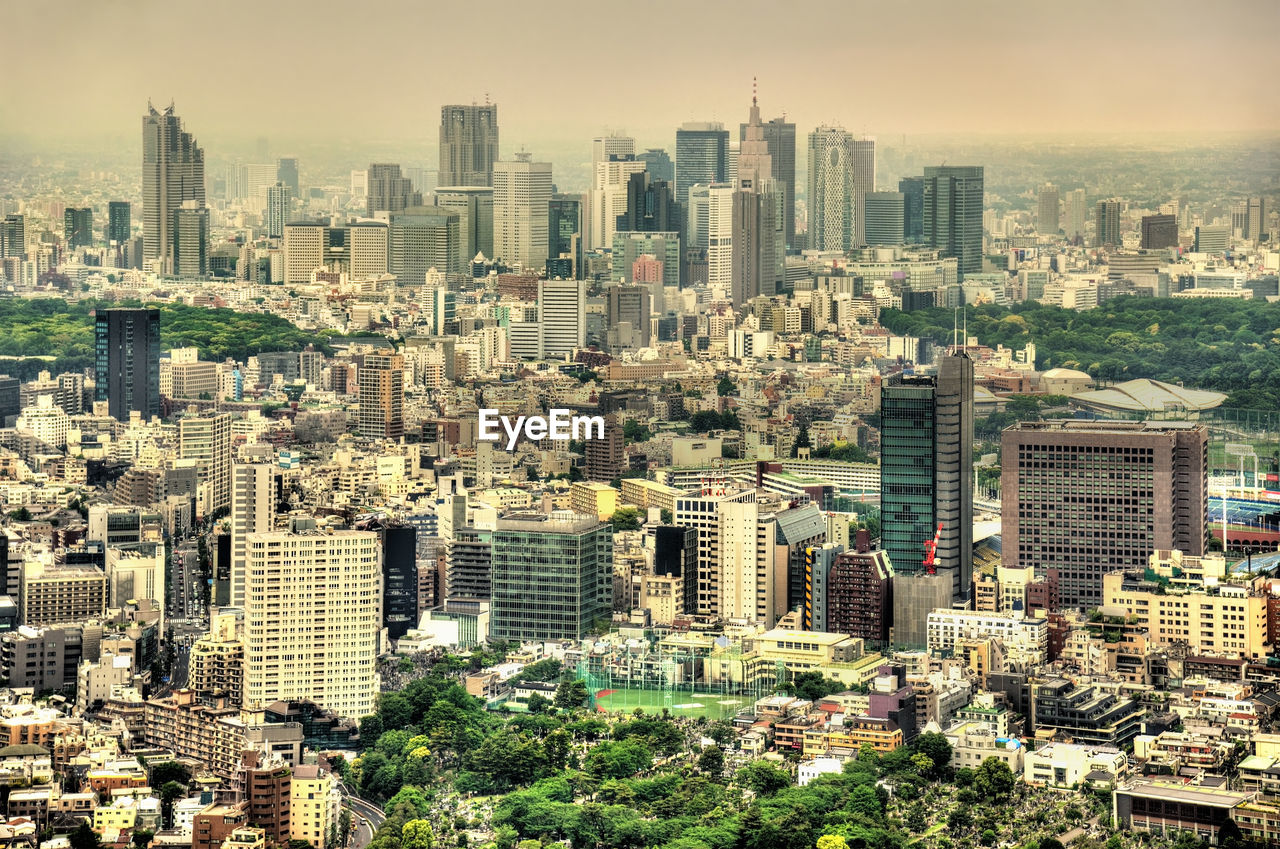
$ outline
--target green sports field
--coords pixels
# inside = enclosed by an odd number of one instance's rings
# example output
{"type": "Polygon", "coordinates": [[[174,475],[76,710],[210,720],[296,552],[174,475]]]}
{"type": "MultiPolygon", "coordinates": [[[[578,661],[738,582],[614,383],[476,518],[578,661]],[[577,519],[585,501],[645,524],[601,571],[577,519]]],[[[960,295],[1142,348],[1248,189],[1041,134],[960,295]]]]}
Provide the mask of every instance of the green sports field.
{"type": "MultiPolygon", "coordinates": [[[[698,691],[690,692],[686,690],[672,692],[670,711],[675,716],[704,717],[711,719],[727,719],[751,705],[751,700],[745,695],[716,695],[698,691]]],[[[597,692],[595,698],[596,709],[603,712],[632,713],[637,707],[643,708],[646,713],[660,713],[665,704],[663,691],[651,689],[605,689],[597,692]]]]}

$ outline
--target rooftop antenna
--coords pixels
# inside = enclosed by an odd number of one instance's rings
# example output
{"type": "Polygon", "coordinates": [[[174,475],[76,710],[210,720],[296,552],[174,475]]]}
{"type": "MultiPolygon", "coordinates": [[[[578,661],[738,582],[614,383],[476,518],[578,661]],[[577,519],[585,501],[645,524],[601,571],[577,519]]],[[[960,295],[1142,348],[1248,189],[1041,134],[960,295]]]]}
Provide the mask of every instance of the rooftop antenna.
{"type": "Polygon", "coordinates": [[[752,97],[752,105],[755,106],[757,105],[758,83],[757,77],[753,76],[753,80],[752,89],[753,92],[752,97]]]}
{"type": "Polygon", "coordinates": [[[959,328],[959,320],[958,316],[959,312],[959,306],[953,310],[953,335],[952,339],[953,347],[953,354],[957,343],[959,328]]]}
{"type": "Polygon", "coordinates": [[[490,96],[489,92],[487,90],[485,93],[485,105],[487,106],[491,105],[490,96]]]}
{"type": "Polygon", "coordinates": [[[968,340],[967,333],[967,309],[962,304],[961,308],[963,317],[963,334],[962,343],[965,351],[967,351],[967,344],[968,340]]]}

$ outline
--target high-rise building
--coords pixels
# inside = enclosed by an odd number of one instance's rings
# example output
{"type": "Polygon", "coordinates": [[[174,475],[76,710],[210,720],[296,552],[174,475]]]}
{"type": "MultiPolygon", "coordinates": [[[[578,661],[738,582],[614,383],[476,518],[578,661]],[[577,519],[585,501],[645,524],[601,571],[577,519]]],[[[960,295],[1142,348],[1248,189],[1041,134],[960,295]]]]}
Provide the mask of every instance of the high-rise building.
{"type": "Polygon", "coordinates": [[[867,245],[894,245],[903,244],[906,232],[906,194],[899,192],[867,192],[864,201],[864,236],[867,245]]]}
{"type": "Polygon", "coordinates": [[[584,446],[585,474],[586,480],[607,483],[611,483],[622,475],[625,470],[624,439],[622,427],[613,413],[604,416],[605,422],[603,438],[587,439],[584,446]]]}
{"type": "Polygon", "coordinates": [[[95,400],[108,402],[109,415],[120,421],[127,421],[131,411],[139,411],[146,420],[160,415],[159,367],[160,347],[160,314],[158,309],[110,309],[97,311],[95,322],[95,400]]]}
{"type": "Polygon", "coordinates": [[[635,175],[644,173],[645,165],[632,154],[610,153],[603,159],[594,163],[593,186],[589,197],[590,218],[587,224],[587,247],[591,250],[601,250],[610,245],[619,220],[626,218],[630,179],[635,175]]]}
{"type": "Polygon", "coordinates": [[[187,201],[195,201],[198,208],[205,205],[204,153],[190,133],[183,130],[181,121],[174,113],[173,104],[161,112],[148,104],[148,114],[143,117],[143,154],[144,260],[161,260],[166,265],[172,262],[174,214],[187,201]]]}
{"type": "Polygon", "coordinates": [[[491,638],[516,641],[581,640],[595,629],[604,626],[611,612],[613,561],[612,529],[594,516],[555,513],[551,515],[520,515],[498,520],[493,536],[491,638]]]}
{"type": "Polygon", "coordinates": [[[412,182],[409,178],[402,176],[400,164],[390,163],[374,163],[369,166],[367,182],[368,189],[367,200],[367,215],[372,216],[378,212],[398,212],[410,207],[422,206],[422,194],[413,188],[412,182]]]}
{"type": "Polygon", "coordinates": [[[627,280],[635,282],[632,278],[632,270],[635,263],[642,256],[651,255],[661,264],[662,282],[666,285],[678,287],[681,243],[678,232],[627,232],[619,231],[614,234],[611,256],[611,279],[615,281],[627,280]]]}
{"type": "Polygon", "coordinates": [[[904,241],[908,244],[918,244],[924,242],[924,177],[909,177],[899,180],[899,191],[904,195],[904,241]]]}
{"type": "Polygon", "coordinates": [[[1250,241],[1260,241],[1267,233],[1267,214],[1266,199],[1262,197],[1248,198],[1246,204],[1246,213],[1244,225],[1244,238],[1250,241]]]}
{"type": "MultiPolygon", "coordinates": [[[[670,156],[665,149],[653,148],[637,154],[637,158],[646,164],[646,170],[654,182],[662,181],[675,186],[675,166],[670,156]]],[[[677,202],[683,202],[683,199],[677,196],[677,202]]]]}
{"type": "MultiPolygon", "coordinates": [[[[580,195],[555,193],[548,204],[548,262],[568,257],[572,262],[572,273],[568,276],[577,279],[582,278],[583,266],[582,221],[582,200],[580,195]]],[[[547,275],[550,277],[567,275],[547,275]]]]}
{"type": "Polygon", "coordinates": [[[753,96],[744,138],[739,147],[736,187],[732,203],[733,242],[731,260],[731,298],[736,308],[757,296],[773,296],[784,282],[786,239],[784,223],[785,199],[772,175],[774,170],[757,101],[753,96]]]}
{"type": "Polygon", "coordinates": [[[1231,231],[1229,225],[1203,225],[1195,227],[1193,248],[1196,253],[1221,253],[1226,251],[1230,243],[1231,231]]]}
{"type": "Polygon", "coordinates": [[[434,191],[435,204],[441,208],[457,213],[459,217],[459,254],[467,265],[478,254],[483,254],[488,260],[494,257],[493,241],[494,232],[493,189],[488,186],[442,186],[434,191]]]}
{"type": "Polygon", "coordinates": [[[383,222],[370,222],[366,221],[334,228],[323,222],[292,222],[285,225],[282,243],[284,258],[284,282],[291,284],[305,284],[311,282],[313,272],[324,267],[331,271],[346,272],[356,280],[388,274],[388,225],[383,222]]]}
{"type": "Polygon", "coordinates": [[[905,576],[931,572],[951,575],[953,599],[967,599],[972,581],[972,501],[973,363],[964,353],[942,357],[937,376],[891,378],[881,389],[882,443],[881,504],[882,542],[896,574],[905,576]],[[933,567],[926,567],[926,543],[937,537],[933,567]]]}
{"type": "Polygon", "coordinates": [[[200,515],[209,516],[218,511],[232,507],[232,490],[231,413],[206,412],[185,415],[178,419],[178,459],[193,461],[197,464],[200,488],[200,515]]]}
{"type": "Polygon", "coordinates": [[[429,270],[433,268],[446,273],[460,272],[467,268],[472,256],[461,253],[460,215],[452,210],[434,206],[414,206],[390,214],[388,229],[388,272],[396,276],[398,281],[413,286],[423,285],[429,270]]]}
{"type": "Polygon", "coordinates": [[[14,257],[22,259],[26,259],[25,228],[25,217],[20,214],[6,214],[0,228],[0,257],[14,257]]]}
{"type": "Polygon", "coordinates": [[[110,201],[108,205],[108,219],[105,237],[108,244],[113,243],[123,246],[131,240],[131,204],[127,201],[110,201]]]}
{"type": "Polygon", "coordinates": [[[821,126],[809,134],[809,169],[807,198],[809,218],[809,225],[806,245],[811,250],[847,252],[855,246],[855,231],[854,138],[841,127],[821,126]]]}
{"type": "Polygon", "coordinates": [[[408,630],[417,626],[418,569],[416,555],[416,530],[411,526],[394,526],[381,529],[383,553],[383,599],[382,626],[386,628],[391,639],[400,640],[408,630]]]}
{"type": "Polygon", "coordinates": [[[499,132],[496,103],[480,105],[446,105],[441,107],[440,150],[438,184],[446,186],[493,186],[494,163],[499,160],[499,132]]]}
{"type": "Polygon", "coordinates": [[[290,531],[248,534],[246,541],[245,642],[244,702],[247,708],[260,709],[275,701],[308,699],[343,718],[359,718],[373,713],[380,687],[376,667],[382,610],[380,552],[377,533],[356,531],[319,531],[312,520],[298,520],[290,531]]]}
{"type": "Polygon", "coordinates": [[[690,189],[696,184],[708,184],[724,182],[729,179],[728,159],[729,151],[728,133],[720,122],[688,122],[677,129],[676,138],[675,187],[677,200],[681,203],[687,203],[690,189]]]}
{"type": "Polygon", "coordinates": [[[634,349],[649,346],[651,342],[651,296],[649,286],[614,284],[605,288],[608,349],[614,351],[624,348],[634,349]],[[628,338],[622,339],[624,328],[628,338]]]}
{"type": "Polygon", "coordinates": [[[548,256],[548,211],[552,193],[552,167],[550,163],[534,162],[530,153],[520,152],[514,160],[496,162],[493,167],[494,257],[514,266],[535,271],[542,269],[548,256]]]}
{"type": "Polygon", "coordinates": [[[269,238],[282,238],[284,233],[284,225],[288,223],[292,197],[291,190],[284,182],[279,182],[267,189],[266,224],[266,233],[269,238]]]}
{"type": "Polygon", "coordinates": [[[173,214],[170,272],[179,277],[200,277],[208,273],[209,209],[195,201],[184,201],[181,207],[175,210],[173,214]]]}
{"type": "Polygon", "coordinates": [[[836,554],[825,576],[825,620],[821,630],[859,637],[876,646],[886,646],[889,642],[892,617],[892,587],[893,569],[885,552],[881,550],[861,552],[850,551],[836,554]]]}
{"type": "Polygon", "coordinates": [[[359,400],[358,431],[363,438],[398,440],[404,436],[404,406],[405,364],[403,354],[366,354],[358,374],[359,400]]]}
{"type": "Polygon", "coordinates": [[[592,166],[608,161],[614,157],[631,158],[636,158],[636,147],[634,138],[616,133],[605,136],[594,137],[592,141],[592,166]]]}
{"type": "Polygon", "coordinates": [[[1178,227],[1177,216],[1170,214],[1159,214],[1157,215],[1143,216],[1141,220],[1141,237],[1140,248],[1145,249],[1159,249],[1178,246],[1178,227]]]}
{"type": "MultiPolygon", "coordinates": [[[[785,244],[788,249],[795,244],[795,194],[797,188],[795,162],[796,124],[787,121],[783,116],[763,123],[763,134],[771,161],[771,175],[775,182],[776,191],[783,196],[783,224],[785,244]]],[[[740,143],[747,138],[747,124],[740,124],[740,143]]]]}
{"type": "Polygon", "coordinates": [[[73,250],[78,247],[87,247],[93,245],[93,210],[88,207],[81,208],[67,207],[64,211],[64,238],[68,249],[73,250]]]}
{"type": "Polygon", "coordinates": [[[1125,568],[1144,569],[1153,551],[1175,549],[1192,556],[1203,556],[1207,546],[1208,435],[1205,425],[1182,422],[1050,421],[1021,423],[1006,430],[1002,437],[1002,560],[1005,567],[1058,568],[1062,605],[1070,607],[1096,607],[1103,601],[1103,574],[1125,568]]]}
{"type": "Polygon", "coordinates": [[[852,145],[852,155],[854,219],[854,246],[861,247],[866,246],[865,227],[865,195],[875,191],[875,139],[871,137],[853,138],[852,145]]]}
{"type": "Polygon", "coordinates": [[[1108,246],[1119,247],[1123,242],[1121,231],[1121,202],[1117,200],[1098,200],[1095,209],[1095,236],[1094,245],[1099,246],[1108,246]]]}
{"type": "Polygon", "coordinates": [[[965,274],[982,272],[984,176],[983,166],[931,166],[924,169],[924,237],[927,243],[940,249],[942,257],[957,257],[959,278],[963,280],[965,274]]]}
{"type": "Polygon", "coordinates": [[[707,266],[707,285],[728,294],[732,284],[733,260],[733,207],[734,187],[729,182],[709,185],[698,184],[690,190],[686,218],[687,247],[705,250],[707,266]]]}
{"type": "Polygon", "coordinates": [[[293,157],[286,157],[277,159],[276,174],[276,180],[290,192],[290,196],[296,198],[301,197],[299,177],[298,160],[293,157]]]}
{"type": "Polygon", "coordinates": [[[232,468],[232,499],[230,517],[230,606],[243,610],[245,602],[247,541],[249,534],[265,533],[273,530],[276,511],[276,470],[269,464],[235,464],[232,468]]]}
{"type": "Polygon", "coordinates": [[[1083,239],[1085,234],[1087,210],[1084,189],[1074,189],[1067,194],[1065,204],[1066,221],[1065,232],[1068,239],[1075,242],[1083,239]]]}
{"type": "Polygon", "coordinates": [[[542,356],[560,358],[586,345],[586,314],[587,286],[585,281],[567,280],[539,280],[538,285],[538,321],[541,328],[541,344],[542,356]]]}
{"type": "Polygon", "coordinates": [[[1042,235],[1054,235],[1058,233],[1060,225],[1059,200],[1059,189],[1051,183],[1047,183],[1039,188],[1038,199],[1037,231],[1042,235]]]}
{"type": "Polygon", "coordinates": [[[650,173],[646,170],[632,173],[628,176],[624,211],[616,220],[616,232],[647,232],[680,231],[680,209],[675,197],[673,185],[668,182],[652,180],[650,173]]]}

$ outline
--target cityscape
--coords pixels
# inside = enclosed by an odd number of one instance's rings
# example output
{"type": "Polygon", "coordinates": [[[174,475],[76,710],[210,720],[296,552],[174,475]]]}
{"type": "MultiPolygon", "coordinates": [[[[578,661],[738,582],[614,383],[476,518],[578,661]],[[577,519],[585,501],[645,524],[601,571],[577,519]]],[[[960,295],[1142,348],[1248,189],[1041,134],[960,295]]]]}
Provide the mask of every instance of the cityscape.
{"type": "Polygon", "coordinates": [[[1280,9],[1261,0],[1112,4],[812,3],[495,4],[480,10],[396,1],[369,10],[293,0],[196,6],[59,0],[11,9],[0,134],[0,849],[1137,849],[1280,846],[1280,125],[1273,40],[1280,9]]]}

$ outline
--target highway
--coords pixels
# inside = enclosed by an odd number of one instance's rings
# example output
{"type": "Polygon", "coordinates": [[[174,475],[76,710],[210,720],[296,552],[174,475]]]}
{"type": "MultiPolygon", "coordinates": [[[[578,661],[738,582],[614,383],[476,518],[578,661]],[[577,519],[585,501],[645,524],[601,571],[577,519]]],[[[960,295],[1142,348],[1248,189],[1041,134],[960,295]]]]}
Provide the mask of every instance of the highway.
{"type": "Polygon", "coordinates": [[[374,833],[386,819],[384,812],[376,805],[350,793],[344,783],[339,782],[339,788],[344,800],[344,804],[352,811],[354,828],[351,845],[354,849],[363,849],[372,841],[374,833]]]}

